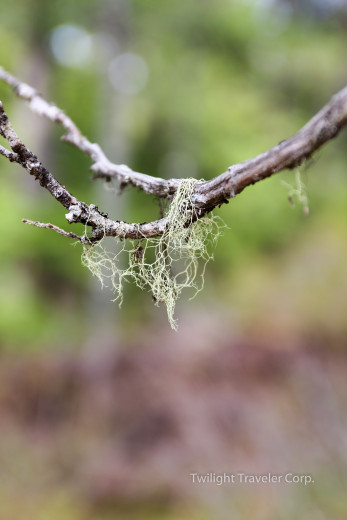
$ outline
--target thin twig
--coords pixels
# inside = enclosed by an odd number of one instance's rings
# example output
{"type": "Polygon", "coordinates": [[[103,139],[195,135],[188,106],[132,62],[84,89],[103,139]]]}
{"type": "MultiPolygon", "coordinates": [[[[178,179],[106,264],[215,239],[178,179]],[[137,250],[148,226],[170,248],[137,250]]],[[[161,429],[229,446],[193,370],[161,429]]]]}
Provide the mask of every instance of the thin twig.
{"type": "Polygon", "coordinates": [[[0,154],[7,158],[10,162],[19,162],[19,158],[18,155],[10,151],[1,145],[0,146],[0,154]]]}
{"type": "Polygon", "coordinates": [[[39,228],[43,228],[50,229],[65,237],[75,239],[81,242],[85,242],[85,237],[83,237],[79,236],[72,232],[67,232],[64,230],[50,223],[44,223],[37,221],[33,221],[26,219],[22,219],[22,222],[26,224],[34,226],[39,228]]]}

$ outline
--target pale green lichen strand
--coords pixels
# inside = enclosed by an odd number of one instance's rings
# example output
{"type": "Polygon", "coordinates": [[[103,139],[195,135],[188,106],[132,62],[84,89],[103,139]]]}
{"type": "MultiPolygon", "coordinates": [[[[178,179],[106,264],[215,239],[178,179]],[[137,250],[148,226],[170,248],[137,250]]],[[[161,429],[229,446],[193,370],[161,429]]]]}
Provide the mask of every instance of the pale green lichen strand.
{"type": "Polygon", "coordinates": [[[193,179],[183,179],[180,184],[168,210],[166,229],[162,236],[154,238],[135,241],[123,241],[121,249],[118,253],[111,253],[106,251],[101,242],[93,246],[84,246],[82,257],[82,262],[100,281],[103,286],[110,284],[116,294],[116,298],[121,304],[123,297],[123,281],[133,281],[139,288],[150,290],[156,304],[165,303],[170,324],[176,330],[177,324],[174,318],[175,304],[183,289],[190,288],[196,290],[193,296],[202,289],[204,272],[206,264],[212,257],[208,250],[208,246],[215,243],[220,233],[221,224],[220,218],[210,215],[198,219],[192,208],[191,199],[197,181],[193,179]],[[120,255],[128,254],[128,264],[126,268],[121,268],[120,255]],[[199,261],[202,261],[201,271],[199,275],[199,261]]]}
{"type": "Polygon", "coordinates": [[[302,205],[303,211],[306,216],[309,215],[309,203],[305,185],[302,180],[301,173],[298,168],[295,173],[295,184],[294,186],[282,180],[282,184],[287,187],[289,191],[288,194],[288,199],[291,205],[295,205],[294,200],[295,199],[302,205]]]}

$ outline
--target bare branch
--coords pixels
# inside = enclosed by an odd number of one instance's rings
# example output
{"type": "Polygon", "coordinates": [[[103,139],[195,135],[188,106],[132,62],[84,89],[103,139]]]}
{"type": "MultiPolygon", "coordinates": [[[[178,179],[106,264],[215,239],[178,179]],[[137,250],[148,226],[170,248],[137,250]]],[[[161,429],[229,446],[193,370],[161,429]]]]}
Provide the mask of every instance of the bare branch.
{"type": "MultiPolygon", "coordinates": [[[[347,122],[347,86],[339,92],[298,132],[293,136],[281,142],[269,150],[249,160],[232,165],[223,173],[209,181],[197,182],[192,200],[200,217],[238,194],[246,187],[285,169],[299,166],[304,160],[308,158],[327,141],[335,137],[347,122]]],[[[124,185],[128,184],[136,186],[145,192],[160,197],[172,198],[177,189],[180,181],[176,179],[165,180],[134,171],[125,165],[118,165],[110,162],[98,144],[92,143],[85,137],[81,133],[73,121],[60,109],[44,100],[35,89],[17,79],[0,67],[0,78],[13,87],[17,95],[26,100],[33,111],[50,119],[62,125],[67,133],[61,138],[74,145],[90,157],[93,162],[91,170],[95,172],[95,177],[102,177],[108,179],[115,177],[124,185]]],[[[158,223],[155,227],[157,233],[162,225],[158,223]]],[[[146,233],[153,233],[146,228],[146,233]]]]}
{"type": "MultiPolygon", "coordinates": [[[[347,86],[332,98],[299,132],[265,152],[249,160],[232,165],[225,172],[209,181],[201,181],[196,183],[192,201],[195,218],[199,218],[239,194],[243,189],[284,169],[297,167],[308,158],[327,141],[334,138],[347,123],[347,86]]],[[[104,236],[114,236],[134,239],[155,237],[164,233],[168,220],[164,218],[150,223],[130,224],[120,221],[112,221],[94,205],[88,205],[72,196],[38,160],[36,156],[22,143],[10,124],[8,119],[0,103],[0,133],[9,142],[12,152],[0,146],[0,153],[9,160],[18,162],[46,188],[56,200],[69,210],[66,216],[69,223],[79,222],[92,228],[90,240],[99,240],[104,236]]],[[[91,168],[98,177],[116,178],[123,184],[131,184],[150,194],[171,199],[180,183],[179,179],[164,180],[134,171],[124,165],[117,165],[110,162],[98,144],[92,143],[84,136],[73,122],[62,110],[44,100],[35,89],[20,81],[0,67],[0,78],[13,87],[18,96],[26,100],[33,111],[63,126],[66,131],[63,140],[70,142],[90,157],[93,162],[91,168]]]]}
{"type": "Polygon", "coordinates": [[[331,99],[299,132],[265,152],[249,160],[232,165],[225,172],[211,180],[198,185],[193,200],[196,205],[201,208],[203,212],[209,211],[240,193],[243,189],[280,171],[297,167],[308,158],[325,143],[337,136],[340,131],[347,123],[347,86],[335,95],[331,99]]]}
{"type": "Polygon", "coordinates": [[[66,135],[62,136],[62,140],[71,143],[92,159],[93,163],[90,169],[94,172],[96,177],[108,179],[115,178],[123,184],[130,184],[139,188],[149,194],[153,194],[159,197],[171,197],[175,192],[179,183],[177,179],[166,180],[161,178],[154,177],[134,171],[124,164],[113,164],[107,157],[98,144],[90,142],[80,131],[73,121],[60,109],[53,104],[48,102],[33,88],[27,84],[21,81],[0,67],[0,79],[10,85],[18,96],[27,101],[29,106],[33,112],[45,117],[54,122],[61,124],[66,131],[66,135]]]}
{"type": "Polygon", "coordinates": [[[66,218],[69,223],[81,223],[92,228],[92,232],[89,241],[96,241],[105,236],[113,236],[117,237],[137,239],[145,237],[149,238],[160,235],[164,232],[167,221],[165,218],[150,223],[136,224],[130,224],[120,221],[114,221],[110,219],[104,214],[93,204],[88,205],[75,197],[63,186],[54,177],[42,164],[38,159],[24,144],[19,138],[12,127],[0,101],[0,133],[9,143],[14,155],[4,148],[4,156],[10,160],[15,160],[32,175],[38,180],[41,186],[48,190],[53,197],[68,210],[66,218]]]}
{"type": "MultiPolygon", "coordinates": [[[[67,209],[72,205],[77,203],[77,199],[68,192],[39,161],[38,159],[21,141],[12,127],[0,101],[0,133],[8,142],[13,152],[12,156],[17,158],[15,160],[25,168],[32,175],[39,181],[40,185],[46,188],[51,194],[57,200],[67,209]]],[[[9,160],[10,156],[6,155],[9,160]]]]}

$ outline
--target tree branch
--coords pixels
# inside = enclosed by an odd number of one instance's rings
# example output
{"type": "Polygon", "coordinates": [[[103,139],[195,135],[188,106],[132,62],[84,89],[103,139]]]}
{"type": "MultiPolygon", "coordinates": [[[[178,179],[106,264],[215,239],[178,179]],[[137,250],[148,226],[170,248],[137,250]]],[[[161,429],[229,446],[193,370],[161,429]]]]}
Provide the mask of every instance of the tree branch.
{"type": "Polygon", "coordinates": [[[247,187],[285,169],[291,169],[297,167],[308,158],[325,143],[337,136],[340,131],[347,123],[347,86],[331,98],[329,102],[297,133],[265,152],[249,160],[232,165],[225,172],[211,180],[198,185],[193,201],[196,205],[206,212],[234,197],[247,187]]]}
{"type": "Polygon", "coordinates": [[[66,134],[62,136],[62,140],[75,146],[92,159],[93,163],[90,169],[95,173],[95,177],[109,179],[115,178],[123,185],[130,184],[141,189],[146,193],[166,198],[172,196],[175,192],[179,183],[177,179],[166,180],[134,171],[124,164],[113,164],[107,157],[99,145],[95,143],[91,143],[80,131],[73,121],[60,109],[53,104],[48,102],[33,88],[12,75],[0,67],[0,79],[10,85],[13,89],[17,96],[27,101],[31,110],[41,116],[44,116],[50,120],[59,124],[65,129],[66,134]]]}
{"type": "Polygon", "coordinates": [[[24,144],[19,138],[12,127],[1,103],[0,101],[0,133],[8,142],[14,154],[1,146],[1,151],[4,156],[10,160],[15,160],[33,176],[39,182],[41,186],[48,190],[53,197],[69,211],[65,216],[69,223],[81,223],[92,228],[91,237],[87,237],[89,242],[97,241],[106,236],[114,236],[124,238],[138,239],[146,237],[148,238],[160,235],[164,232],[167,220],[165,218],[150,223],[138,224],[130,224],[120,221],[114,221],[110,219],[104,214],[93,204],[88,205],[75,197],[63,186],[54,177],[42,164],[38,159],[24,144]]]}
{"type": "MultiPolygon", "coordinates": [[[[237,195],[247,187],[285,169],[295,168],[308,158],[326,142],[334,138],[347,123],[347,86],[339,92],[296,134],[263,153],[249,160],[232,165],[223,173],[208,181],[198,181],[195,186],[195,190],[191,200],[195,218],[199,218],[237,195]]],[[[93,205],[88,205],[78,200],[69,193],[22,143],[12,128],[1,106],[0,111],[0,132],[8,141],[13,153],[1,146],[0,153],[10,160],[18,162],[46,188],[69,212],[66,216],[69,223],[79,222],[92,227],[92,240],[98,240],[104,236],[116,236],[126,238],[154,237],[163,234],[168,221],[164,218],[147,224],[131,224],[110,220],[93,205]]],[[[107,179],[116,178],[124,185],[131,184],[150,194],[171,199],[179,186],[180,179],[165,180],[134,171],[125,165],[118,165],[110,162],[98,144],[92,143],[84,136],[70,118],[60,109],[44,100],[35,89],[17,79],[0,67],[0,79],[11,85],[19,97],[26,100],[33,111],[49,119],[62,125],[66,132],[62,139],[74,145],[91,158],[93,162],[91,169],[97,177],[103,177],[107,179]]]]}

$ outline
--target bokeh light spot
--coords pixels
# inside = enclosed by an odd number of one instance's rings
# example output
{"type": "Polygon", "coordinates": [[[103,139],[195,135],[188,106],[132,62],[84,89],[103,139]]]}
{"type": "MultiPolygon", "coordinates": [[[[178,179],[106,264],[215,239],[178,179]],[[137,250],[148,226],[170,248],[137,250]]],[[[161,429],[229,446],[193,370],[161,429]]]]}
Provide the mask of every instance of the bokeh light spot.
{"type": "Polygon", "coordinates": [[[91,55],[92,43],[92,38],[85,29],[76,25],[59,25],[52,31],[50,39],[50,44],[52,52],[55,58],[61,65],[80,68],[84,67],[89,61],[91,55]]]}
{"type": "Polygon", "coordinates": [[[147,83],[149,73],[147,65],[143,59],[139,55],[131,53],[125,53],[120,55],[110,63],[109,70],[109,78],[112,85],[118,92],[129,95],[133,95],[139,93],[144,88],[147,83]]]}

